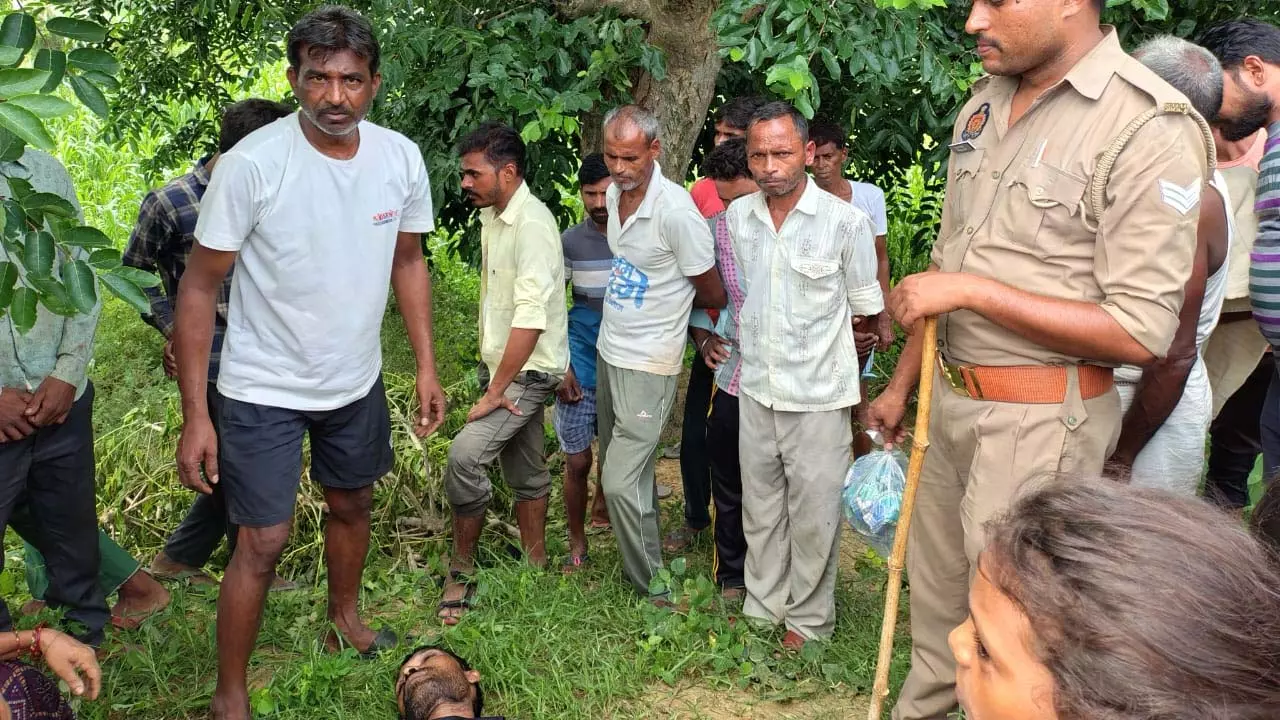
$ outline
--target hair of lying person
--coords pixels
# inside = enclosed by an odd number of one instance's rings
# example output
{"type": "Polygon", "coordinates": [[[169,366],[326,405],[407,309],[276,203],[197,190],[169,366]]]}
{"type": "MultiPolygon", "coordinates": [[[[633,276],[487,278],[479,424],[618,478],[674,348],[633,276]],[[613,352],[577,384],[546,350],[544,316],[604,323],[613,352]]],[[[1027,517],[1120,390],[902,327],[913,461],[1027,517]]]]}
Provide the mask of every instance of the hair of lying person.
{"type": "MultiPolygon", "coordinates": [[[[403,667],[418,654],[431,650],[439,651],[453,659],[459,666],[463,674],[474,669],[467,660],[454,652],[440,645],[423,645],[411,651],[398,666],[398,674],[402,671],[403,667]]],[[[480,683],[475,683],[473,687],[475,696],[473,704],[474,715],[478,718],[482,716],[484,703],[483,690],[480,683]]]]}

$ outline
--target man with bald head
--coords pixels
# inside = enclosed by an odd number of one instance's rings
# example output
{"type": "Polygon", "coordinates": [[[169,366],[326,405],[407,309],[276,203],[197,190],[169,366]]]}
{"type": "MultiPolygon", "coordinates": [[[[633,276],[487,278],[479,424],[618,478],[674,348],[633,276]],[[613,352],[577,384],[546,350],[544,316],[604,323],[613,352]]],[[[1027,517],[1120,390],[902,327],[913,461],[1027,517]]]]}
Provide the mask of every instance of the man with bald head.
{"type": "Polygon", "coordinates": [[[715,268],[713,240],[705,220],[683,187],[663,177],[657,160],[661,150],[656,117],[645,109],[630,104],[609,112],[604,119],[604,158],[614,182],[605,195],[608,212],[607,239],[615,257],[606,292],[598,345],[597,406],[602,472],[601,483],[622,556],[625,575],[639,593],[660,599],[666,591],[651,592],[650,582],[661,566],[658,501],[654,482],[655,450],[676,392],[691,308],[724,308],[727,296],[715,268]]]}

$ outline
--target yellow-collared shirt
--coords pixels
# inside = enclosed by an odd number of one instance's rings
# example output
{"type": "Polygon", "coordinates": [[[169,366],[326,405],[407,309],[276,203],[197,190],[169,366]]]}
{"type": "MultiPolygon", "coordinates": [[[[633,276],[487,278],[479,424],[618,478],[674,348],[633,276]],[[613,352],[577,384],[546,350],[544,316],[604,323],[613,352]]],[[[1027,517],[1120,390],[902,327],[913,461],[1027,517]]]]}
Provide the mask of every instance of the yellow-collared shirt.
{"type": "Polygon", "coordinates": [[[501,213],[492,208],[481,209],[482,274],[481,279],[479,329],[481,356],[491,374],[495,373],[502,359],[512,328],[543,330],[532,355],[521,370],[532,370],[562,376],[568,368],[567,315],[563,255],[560,234],[555,218],[523,182],[501,213]]]}

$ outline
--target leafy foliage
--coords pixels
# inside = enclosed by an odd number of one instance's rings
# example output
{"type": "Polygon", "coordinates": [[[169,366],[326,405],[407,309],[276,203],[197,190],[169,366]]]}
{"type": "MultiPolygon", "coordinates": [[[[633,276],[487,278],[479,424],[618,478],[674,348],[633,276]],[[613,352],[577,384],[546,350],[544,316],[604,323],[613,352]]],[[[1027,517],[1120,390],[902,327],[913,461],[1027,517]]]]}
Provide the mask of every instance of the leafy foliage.
{"type": "MultiPolygon", "coordinates": [[[[52,193],[38,192],[24,179],[4,175],[11,195],[3,201],[3,231],[0,238],[0,315],[8,312],[16,329],[25,334],[35,323],[38,305],[64,317],[91,312],[98,302],[98,280],[111,292],[144,312],[148,306],[142,289],[159,283],[155,276],[120,266],[119,256],[99,256],[97,263],[88,263],[89,251],[111,247],[104,233],[79,223],[74,205],[52,193]]],[[[119,71],[119,64],[107,50],[84,45],[105,43],[107,28],[93,21],[69,17],[51,17],[41,33],[37,19],[44,9],[30,5],[23,11],[8,12],[0,22],[0,133],[0,161],[20,160],[28,145],[45,152],[55,151],[55,142],[44,121],[72,113],[74,105],[53,94],[66,82],[78,98],[95,113],[106,116],[108,106],[101,88],[119,71]],[[30,55],[30,66],[22,66],[30,55]]]]}

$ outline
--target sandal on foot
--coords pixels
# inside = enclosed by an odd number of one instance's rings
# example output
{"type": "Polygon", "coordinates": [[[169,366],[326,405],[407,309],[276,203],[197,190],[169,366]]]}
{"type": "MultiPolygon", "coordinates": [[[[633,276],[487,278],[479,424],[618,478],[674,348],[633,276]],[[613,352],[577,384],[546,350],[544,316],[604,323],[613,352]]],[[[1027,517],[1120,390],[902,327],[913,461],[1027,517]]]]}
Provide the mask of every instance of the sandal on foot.
{"type": "MultiPolygon", "coordinates": [[[[460,598],[453,600],[442,599],[437,606],[437,616],[445,625],[454,626],[458,624],[461,618],[472,606],[476,588],[473,580],[462,573],[457,571],[450,571],[449,578],[450,583],[464,587],[464,595],[460,598]],[[462,611],[455,614],[444,614],[448,611],[462,611]]],[[[448,583],[444,590],[448,591],[448,583]]]]}
{"type": "Polygon", "coordinates": [[[589,556],[586,552],[581,555],[575,555],[571,554],[565,561],[562,566],[562,573],[566,575],[570,575],[578,572],[584,568],[589,562],[589,556]]]}
{"type": "MultiPolygon", "coordinates": [[[[364,651],[357,651],[358,658],[362,660],[376,660],[382,652],[393,649],[400,644],[400,639],[393,630],[384,627],[378,630],[373,640],[364,651]]],[[[329,631],[338,652],[348,647],[354,648],[336,628],[329,631]]],[[[334,649],[327,641],[326,646],[334,649]]]]}

